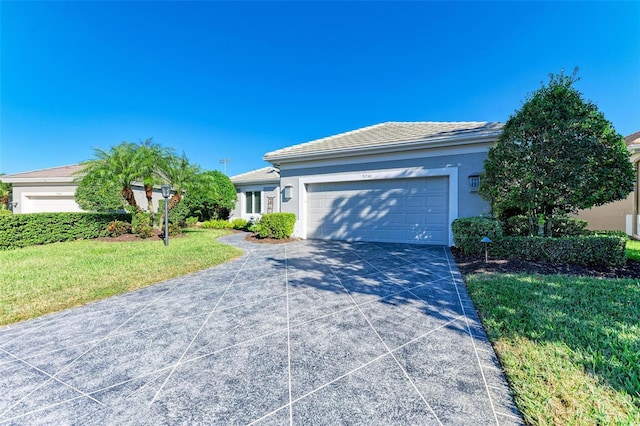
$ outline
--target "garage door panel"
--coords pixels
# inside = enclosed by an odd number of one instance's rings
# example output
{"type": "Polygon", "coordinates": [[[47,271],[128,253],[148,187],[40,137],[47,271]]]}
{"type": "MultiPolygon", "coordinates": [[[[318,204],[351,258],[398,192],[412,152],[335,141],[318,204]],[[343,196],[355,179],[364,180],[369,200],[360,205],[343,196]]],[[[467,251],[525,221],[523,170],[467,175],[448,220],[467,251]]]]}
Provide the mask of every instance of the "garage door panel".
{"type": "Polygon", "coordinates": [[[431,177],[429,178],[344,182],[313,184],[307,186],[308,207],[307,236],[311,238],[395,242],[407,242],[433,244],[448,244],[448,177],[431,177]]]}

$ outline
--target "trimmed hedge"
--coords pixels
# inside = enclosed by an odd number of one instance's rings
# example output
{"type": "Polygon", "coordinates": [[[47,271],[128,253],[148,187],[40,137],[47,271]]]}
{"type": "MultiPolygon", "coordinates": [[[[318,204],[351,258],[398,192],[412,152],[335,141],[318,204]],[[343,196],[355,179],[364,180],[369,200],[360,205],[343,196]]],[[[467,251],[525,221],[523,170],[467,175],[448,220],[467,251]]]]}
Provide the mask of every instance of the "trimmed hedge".
{"type": "Polygon", "coordinates": [[[620,267],[626,265],[626,239],[615,236],[595,236],[575,236],[555,238],[541,237],[501,237],[489,246],[489,255],[498,257],[528,260],[542,260],[557,264],[599,265],[599,266],[620,267]]]}
{"type": "Polygon", "coordinates": [[[201,224],[201,227],[205,229],[232,229],[232,223],[226,220],[218,219],[220,220],[210,220],[206,221],[201,224]]]}
{"type": "Polygon", "coordinates": [[[452,229],[454,236],[454,245],[462,250],[466,253],[474,253],[484,252],[484,244],[479,241],[485,236],[494,241],[503,235],[503,231],[500,221],[486,217],[466,217],[456,219],[452,222],[452,229]]]}
{"type": "Polygon", "coordinates": [[[493,257],[538,261],[546,261],[558,264],[597,265],[601,266],[618,267],[624,266],[626,262],[626,238],[618,235],[583,235],[554,238],[533,236],[504,236],[499,234],[497,226],[490,222],[498,222],[485,218],[463,218],[455,220],[452,226],[455,246],[465,254],[478,255],[484,254],[485,245],[479,241],[486,235],[493,241],[488,247],[488,254],[493,257]],[[492,237],[490,231],[494,231],[492,237]]]}
{"type": "Polygon", "coordinates": [[[289,238],[293,232],[296,218],[294,213],[270,213],[262,215],[260,222],[254,224],[255,233],[261,238],[269,238],[282,239],[289,238]]]}
{"type": "Polygon", "coordinates": [[[4,250],[29,246],[81,239],[90,239],[109,236],[108,225],[114,221],[120,221],[131,222],[131,215],[127,213],[35,213],[33,214],[18,214],[0,217],[0,250],[4,250]]]}
{"type": "MultiPolygon", "coordinates": [[[[587,231],[588,221],[566,216],[557,216],[552,219],[552,233],[553,237],[563,237],[572,236],[589,235],[591,231],[587,231]]],[[[528,217],[523,215],[517,215],[507,218],[504,224],[505,235],[514,236],[524,236],[537,235],[531,233],[528,217]]]]}

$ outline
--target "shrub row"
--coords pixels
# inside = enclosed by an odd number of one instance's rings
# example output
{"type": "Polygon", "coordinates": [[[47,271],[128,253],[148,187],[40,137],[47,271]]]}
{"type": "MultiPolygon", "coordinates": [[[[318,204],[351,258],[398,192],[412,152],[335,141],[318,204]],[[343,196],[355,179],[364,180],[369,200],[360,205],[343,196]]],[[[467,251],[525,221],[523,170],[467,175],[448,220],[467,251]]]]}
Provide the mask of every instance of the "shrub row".
{"type": "MultiPolygon", "coordinates": [[[[552,236],[557,237],[575,236],[584,235],[588,235],[593,232],[587,230],[588,222],[585,220],[564,216],[558,216],[553,218],[552,223],[552,236]]],[[[524,236],[535,235],[535,233],[532,234],[528,216],[517,215],[509,218],[505,221],[504,228],[505,235],[514,236],[524,236]]]]}
{"type": "Polygon", "coordinates": [[[131,215],[126,213],[37,213],[33,214],[18,214],[0,217],[0,249],[3,250],[28,246],[80,239],[89,239],[107,236],[111,233],[107,228],[111,222],[118,221],[131,222],[131,215]]]}
{"type": "Polygon", "coordinates": [[[209,229],[226,229],[245,230],[245,231],[249,229],[249,221],[239,218],[237,218],[230,222],[226,220],[210,220],[202,223],[202,228],[209,229]]]}
{"type": "Polygon", "coordinates": [[[493,241],[488,246],[489,255],[495,257],[538,261],[542,260],[554,263],[609,266],[614,267],[624,266],[626,262],[626,239],[617,233],[606,233],[602,235],[583,235],[554,238],[531,236],[527,237],[502,235],[500,223],[493,219],[478,217],[456,219],[452,225],[455,246],[466,254],[479,255],[484,253],[485,245],[479,241],[486,235],[493,241]]]}
{"type": "Polygon", "coordinates": [[[282,239],[289,238],[293,233],[296,218],[294,213],[270,213],[262,215],[261,220],[250,227],[250,229],[257,234],[259,238],[269,238],[282,239]]]}

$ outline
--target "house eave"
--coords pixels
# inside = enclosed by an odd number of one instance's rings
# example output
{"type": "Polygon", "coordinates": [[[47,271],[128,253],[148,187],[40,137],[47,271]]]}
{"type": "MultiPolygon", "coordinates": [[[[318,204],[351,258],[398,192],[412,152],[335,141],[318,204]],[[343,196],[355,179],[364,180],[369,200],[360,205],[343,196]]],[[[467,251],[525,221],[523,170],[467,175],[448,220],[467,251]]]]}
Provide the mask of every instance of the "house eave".
{"type": "Polygon", "coordinates": [[[262,159],[274,165],[278,165],[282,163],[295,162],[310,160],[319,160],[370,155],[393,153],[404,151],[426,150],[430,149],[468,145],[475,144],[492,143],[496,141],[502,130],[498,131],[486,132],[482,136],[474,135],[462,135],[454,138],[450,137],[433,138],[397,143],[399,142],[378,145],[369,147],[352,147],[315,152],[292,154],[277,154],[273,155],[267,154],[262,159]]]}
{"type": "Polygon", "coordinates": [[[7,183],[16,184],[32,184],[55,183],[76,183],[75,178],[71,177],[61,177],[39,178],[11,177],[5,177],[0,178],[3,182],[7,183]]]}

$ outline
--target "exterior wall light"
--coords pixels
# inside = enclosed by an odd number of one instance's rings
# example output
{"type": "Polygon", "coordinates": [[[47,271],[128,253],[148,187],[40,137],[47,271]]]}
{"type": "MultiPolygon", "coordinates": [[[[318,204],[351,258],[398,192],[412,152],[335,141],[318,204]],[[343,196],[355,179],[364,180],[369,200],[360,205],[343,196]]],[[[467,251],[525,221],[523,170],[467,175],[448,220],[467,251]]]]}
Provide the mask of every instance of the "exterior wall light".
{"type": "Polygon", "coordinates": [[[293,189],[292,185],[288,185],[284,187],[283,193],[283,197],[287,200],[291,199],[292,197],[292,193],[293,189]]]}
{"type": "Polygon", "coordinates": [[[162,195],[165,201],[164,216],[164,245],[168,247],[169,241],[168,218],[168,199],[171,194],[171,187],[168,185],[162,185],[161,188],[162,195]]]}

